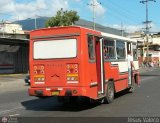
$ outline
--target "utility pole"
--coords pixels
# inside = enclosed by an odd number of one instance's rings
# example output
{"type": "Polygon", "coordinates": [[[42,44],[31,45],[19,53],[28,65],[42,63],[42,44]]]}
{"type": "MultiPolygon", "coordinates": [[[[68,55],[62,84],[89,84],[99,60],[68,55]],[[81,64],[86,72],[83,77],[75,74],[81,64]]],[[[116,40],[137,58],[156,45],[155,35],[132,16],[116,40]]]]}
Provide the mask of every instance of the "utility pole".
{"type": "Polygon", "coordinates": [[[95,30],[96,25],[95,22],[96,17],[95,16],[95,10],[96,6],[100,5],[102,3],[96,3],[95,0],[92,0],[93,2],[87,5],[94,7],[93,8],[93,29],[95,30]]]}
{"type": "Polygon", "coordinates": [[[37,18],[42,16],[38,16],[36,13],[37,10],[42,10],[40,9],[47,10],[49,9],[46,9],[35,6],[35,16],[34,21],[35,29],[37,29],[37,18]]]}
{"type": "Polygon", "coordinates": [[[148,18],[148,2],[152,2],[150,1],[155,2],[157,1],[155,0],[141,0],[143,1],[139,1],[141,2],[139,3],[146,4],[146,21],[142,23],[146,24],[145,32],[146,40],[147,52],[146,50],[147,60],[147,64],[149,61],[149,55],[148,51],[149,45],[149,28],[150,30],[149,24],[153,21],[149,21],[148,18]]]}
{"type": "Polygon", "coordinates": [[[37,29],[37,15],[35,15],[35,29],[37,29]]]}
{"type": "Polygon", "coordinates": [[[121,21],[121,31],[120,29],[121,33],[122,38],[124,36],[124,32],[125,30],[123,28],[123,23],[121,21]]]}
{"type": "Polygon", "coordinates": [[[143,0],[139,2],[145,4],[146,4],[146,21],[142,23],[146,24],[145,32],[146,40],[147,51],[146,52],[147,60],[147,64],[149,61],[149,55],[148,51],[149,41],[149,28],[150,30],[149,24],[153,21],[149,21],[148,18],[148,2],[152,2],[150,1],[155,2],[157,1],[155,0],[143,0]]]}

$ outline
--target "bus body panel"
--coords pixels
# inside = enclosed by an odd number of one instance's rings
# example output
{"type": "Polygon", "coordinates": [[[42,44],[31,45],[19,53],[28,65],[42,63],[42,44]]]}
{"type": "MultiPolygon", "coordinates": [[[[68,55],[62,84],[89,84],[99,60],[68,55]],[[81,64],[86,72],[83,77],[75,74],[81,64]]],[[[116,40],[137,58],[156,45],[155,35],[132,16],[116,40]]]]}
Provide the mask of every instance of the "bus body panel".
{"type": "MultiPolygon", "coordinates": [[[[83,96],[88,97],[93,99],[97,99],[102,98],[102,95],[98,95],[101,90],[101,69],[99,64],[101,64],[99,60],[101,55],[99,51],[101,47],[95,42],[95,50],[99,50],[96,53],[96,58],[93,62],[89,60],[88,49],[87,35],[90,34],[99,37],[103,36],[103,33],[97,31],[84,28],[80,27],[70,26],[72,27],[61,27],[45,29],[37,30],[31,32],[30,47],[30,66],[31,86],[29,89],[29,94],[32,96],[83,96]],[[58,40],[61,39],[76,39],[77,43],[77,56],[73,58],[67,58],[47,59],[34,59],[34,42],[43,41],[58,40]],[[35,70],[34,66],[44,66],[44,73],[40,76],[36,76],[44,78],[44,82],[35,83],[35,70]],[[78,74],[76,73],[72,74],[68,74],[68,65],[78,65],[78,74]],[[78,81],[72,81],[68,82],[68,77],[77,77],[78,81]]],[[[105,96],[107,87],[107,81],[114,81],[115,92],[118,92],[128,88],[128,73],[127,62],[126,60],[122,61],[118,61],[104,61],[104,77],[105,83],[103,96],[105,96]]],[[[138,61],[134,61],[136,69],[133,74],[137,76],[137,85],[140,81],[138,69],[139,69],[137,62],[138,61]]],[[[111,37],[113,35],[106,35],[111,37]]],[[[73,72],[75,70],[69,69],[73,72]]],[[[115,37],[118,38],[120,37],[115,37]]]]}
{"type": "MultiPolygon", "coordinates": [[[[52,92],[57,91],[59,91],[59,96],[65,96],[68,90],[72,91],[73,93],[76,89],[77,93],[71,96],[84,96],[93,98],[97,98],[97,87],[90,87],[90,84],[96,81],[97,81],[96,70],[96,65],[88,62],[88,57],[87,59],[88,53],[87,55],[88,50],[86,46],[88,45],[86,41],[86,36],[81,36],[80,33],[87,34],[88,31],[91,33],[95,33],[96,35],[99,34],[94,32],[96,31],[87,30],[87,31],[85,30],[81,31],[80,28],[74,27],[72,29],[68,30],[68,28],[64,29],[65,28],[59,29],[61,28],[50,29],[46,29],[38,31],[33,31],[31,34],[31,42],[41,41],[50,41],[53,36],[53,41],[54,39],[65,38],[63,39],[70,38],[75,38],[74,36],[72,37],[72,34],[79,34],[76,37],[78,43],[77,45],[78,50],[77,48],[78,53],[76,58],[68,59],[56,59],[38,60],[34,60],[33,57],[33,52],[34,52],[32,48],[30,50],[30,69],[31,83],[31,87],[29,90],[29,94],[32,95],[37,96],[35,95],[39,92],[38,91],[43,91],[43,96],[52,96],[52,92]],[[78,64],[79,68],[79,82],[77,83],[67,83],[66,80],[67,69],[66,71],[67,64],[78,64]],[[40,65],[44,66],[45,81],[46,82],[42,83],[35,84],[34,76],[34,66],[42,66],[40,65]],[[66,33],[68,33],[69,32],[68,36],[66,33]],[[35,40],[32,39],[35,38],[35,40]],[[82,40],[82,42],[79,41],[82,40]],[[83,50],[80,49],[83,48],[83,50]],[[84,52],[79,52],[82,51],[84,52]]],[[[33,43],[30,43],[30,47],[33,47],[33,43]]]]}

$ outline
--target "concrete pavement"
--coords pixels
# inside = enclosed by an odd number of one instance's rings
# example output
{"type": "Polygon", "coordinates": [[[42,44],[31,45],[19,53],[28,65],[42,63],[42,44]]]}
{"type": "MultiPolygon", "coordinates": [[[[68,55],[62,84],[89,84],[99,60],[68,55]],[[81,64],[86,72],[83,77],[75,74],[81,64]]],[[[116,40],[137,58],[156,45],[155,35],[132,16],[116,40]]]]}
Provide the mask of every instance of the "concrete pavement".
{"type": "Polygon", "coordinates": [[[27,90],[28,88],[27,84],[25,84],[24,79],[26,75],[27,74],[9,74],[5,75],[0,75],[0,92],[1,94],[7,92],[13,92],[23,90],[27,90]]]}

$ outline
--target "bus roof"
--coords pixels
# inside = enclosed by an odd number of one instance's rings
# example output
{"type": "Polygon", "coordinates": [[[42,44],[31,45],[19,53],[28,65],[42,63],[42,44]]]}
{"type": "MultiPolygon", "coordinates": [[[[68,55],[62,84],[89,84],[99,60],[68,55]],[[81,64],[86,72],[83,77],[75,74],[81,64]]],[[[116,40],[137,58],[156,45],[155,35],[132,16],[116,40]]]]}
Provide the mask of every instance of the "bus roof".
{"type": "Polygon", "coordinates": [[[107,37],[113,39],[117,40],[116,39],[127,41],[130,42],[137,42],[137,40],[126,37],[124,37],[112,34],[101,32],[102,36],[103,37],[107,37]]]}
{"type": "Polygon", "coordinates": [[[61,26],[57,27],[54,27],[42,28],[30,31],[32,32],[44,30],[48,30],[61,28],[82,28],[79,26],[61,26]]]}
{"type": "Polygon", "coordinates": [[[99,31],[91,29],[86,27],[78,26],[63,26],[59,27],[54,27],[44,28],[30,31],[32,32],[30,33],[43,30],[49,30],[61,28],[79,28],[88,30],[93,31],[100,33],[102,37],[107,37],[113,39],[117,40],[115,39],[123,40],[131,42],[137,42],[137,40],[125,37],[120,36],[113,34],[111,34],[99,31]]]}

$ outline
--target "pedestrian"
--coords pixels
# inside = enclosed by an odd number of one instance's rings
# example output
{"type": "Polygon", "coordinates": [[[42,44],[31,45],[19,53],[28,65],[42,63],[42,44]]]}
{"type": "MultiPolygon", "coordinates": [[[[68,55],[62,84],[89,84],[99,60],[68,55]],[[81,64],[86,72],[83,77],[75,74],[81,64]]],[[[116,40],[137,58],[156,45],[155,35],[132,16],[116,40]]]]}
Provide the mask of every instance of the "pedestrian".
{"type": "Polygon", "coordinates": [[[109,59],[109,56],[108,51],[106,46],[104,46],[104,57],[105,59],[109,59]]]}
{"type": "Polygon", "coordinates": [[[135,67],[133,61],[133,57],[131,53],[131,51],[128,51],[127,59],[128,63],[128,83],[130,87],[132,83],[133,85],[132,78],[132,70],[136,68],[135,67]]]}

